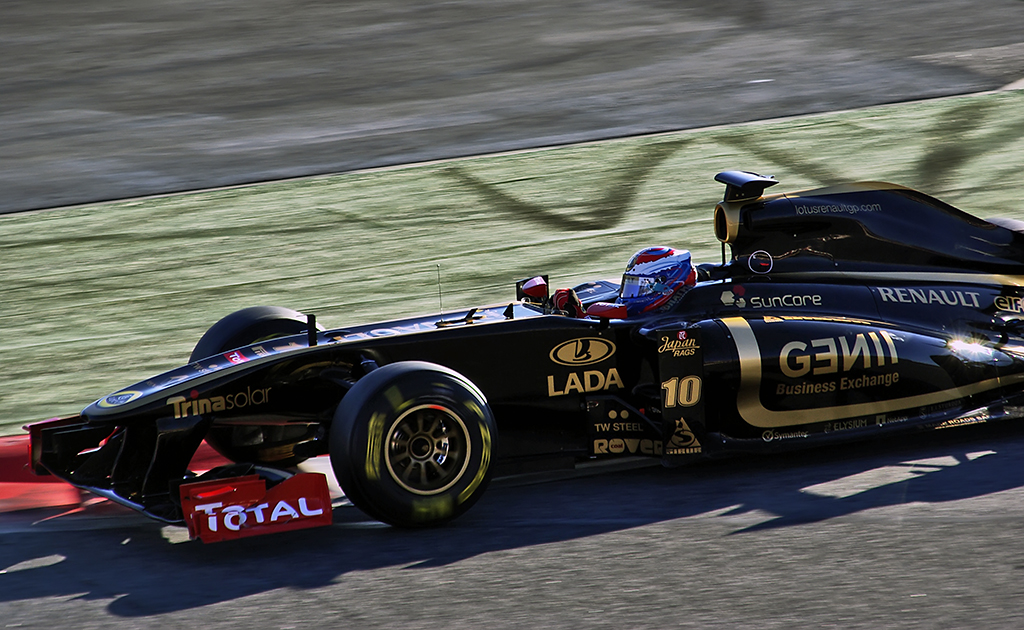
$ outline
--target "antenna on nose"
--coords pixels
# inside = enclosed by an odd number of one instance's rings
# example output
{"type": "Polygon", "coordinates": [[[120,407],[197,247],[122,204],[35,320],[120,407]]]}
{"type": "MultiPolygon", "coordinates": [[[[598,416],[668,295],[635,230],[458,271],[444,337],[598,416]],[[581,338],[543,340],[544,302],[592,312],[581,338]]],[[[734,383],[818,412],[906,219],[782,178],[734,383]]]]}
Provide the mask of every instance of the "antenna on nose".
{"type": "Polygon", "coordinates": [[[437,276],[438,295],[439,301],[439,306],[440,316],[442,321],[444,320],[443,305],[442,300],[441,283],[440,268],[440,264],[438,263],[436,264],[437,276]]]}

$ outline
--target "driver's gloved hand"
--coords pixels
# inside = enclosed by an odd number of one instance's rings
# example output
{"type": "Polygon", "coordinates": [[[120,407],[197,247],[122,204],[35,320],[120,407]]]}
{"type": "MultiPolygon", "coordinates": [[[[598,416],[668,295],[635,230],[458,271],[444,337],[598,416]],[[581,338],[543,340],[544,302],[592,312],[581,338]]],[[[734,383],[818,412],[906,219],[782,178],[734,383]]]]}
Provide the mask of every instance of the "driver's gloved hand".
{"type": "Polygon", "coordinates": [[[566,316],[577,318],[586,318],[586,313],[580,300],[574,290],[570,288],[556,290],[551,298],[552,306],[566,316]]]}

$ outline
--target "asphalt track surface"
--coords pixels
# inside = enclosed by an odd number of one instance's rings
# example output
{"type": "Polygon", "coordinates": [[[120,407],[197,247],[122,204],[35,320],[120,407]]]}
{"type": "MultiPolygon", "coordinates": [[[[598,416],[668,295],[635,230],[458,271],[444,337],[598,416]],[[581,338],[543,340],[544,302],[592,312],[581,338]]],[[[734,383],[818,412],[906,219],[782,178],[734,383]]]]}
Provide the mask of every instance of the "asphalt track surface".
{"type": "MultiPolygon", "coordinates": [[[[7,211],[644,132],[741,121],[998,88],[1024,77],[1024,1],[997,2],[850,2],[829,6],[781,2],[697,2],[562,3],[556,8],[532,2],[294,4],[285,15],[274,3],[163,3],[157,9],[107,3],[7,3],[0,10],[4,66],[0,71],[0,180],[7,211]]],[[[334,527],[217,545],[181,542],[181,533],[102,502],[60,517],[65,507],[0,514],[0,614],[6,627],[452,627],[1020,627],[1024,563],[1024,429],[985,425],[893,442],[866,444],[773,458],[744,458],[677,470],[645,469],[549,483],[493,487],[474,510],[449,527],[423,532],[400,532],[371,522],[350,507],[338,507],[334,527]]]]}
{"type": "Polygon", "coordinates": [[[1024,563],[1024,430],[1010,426],[980,426],[897,442],[871,443],[783,457],[738,459],[673,470],[658,467],[547,483],[492,487],[473,510],[449,526],[429,531],[400,531],[372,522],[352,507],[336,507],[334,526],[212,545],[185,542],[182,528],[166,528],[117,506],[99,503],[78,514],[33,523],[62,510],[38,510],[7,515],[0,522],[0,607],[6,627],[53,627],[396,628],[557,627],[561,628],[680,627],[706,628],[881,627],[919,628],[1020,627],[1024,563]]]}

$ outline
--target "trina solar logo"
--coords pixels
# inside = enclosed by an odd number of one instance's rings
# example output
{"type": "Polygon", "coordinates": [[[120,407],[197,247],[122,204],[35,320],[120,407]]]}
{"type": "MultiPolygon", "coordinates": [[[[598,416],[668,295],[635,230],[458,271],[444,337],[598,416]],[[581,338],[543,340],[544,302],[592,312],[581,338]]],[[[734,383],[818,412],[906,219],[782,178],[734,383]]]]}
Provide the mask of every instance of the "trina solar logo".
{"type": "Polygon", "coordinates": [[[250,386],[244,391],[225,396],[216,396],[208,398],[199,398],[198,391],[192,390],[190,400],[182,396],[170,397],[165,403],[174,407],[174,417],[178,419],[189,416],[194,416],[206,413],[235,410],[244,408],[251,405],[261,405],[269,402],[269,395],[270,387],[253,390],[250,386]]]}

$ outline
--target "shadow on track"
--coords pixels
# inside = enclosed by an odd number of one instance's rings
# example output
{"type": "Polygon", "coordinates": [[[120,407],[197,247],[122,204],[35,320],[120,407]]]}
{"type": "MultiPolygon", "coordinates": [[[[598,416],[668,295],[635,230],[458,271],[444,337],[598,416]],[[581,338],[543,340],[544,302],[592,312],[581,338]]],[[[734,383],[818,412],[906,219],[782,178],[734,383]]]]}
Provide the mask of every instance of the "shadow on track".
{"type": "MultiPolygon", "coordinates": [[[[674,470],[654,468],[527,486],[492,488],[472,511],[447,527],[410,532],[378,525],[353,508],[335,509],[336,526],[210,545],[200,543],[172,544],[162,536],[160,525],[126,512],[114,528],[86,531],[46,531],[4,534],[0,555],[0,603],[54,597],[111,602],[106,607],[113,616],[138,617],[187,610],[279,589],[312,589],[331,585],[350,573],[384,568],[414,570],[448,566],[487,553],[568,541],[680,519],[679,528],[704,528],[709,523],[726,523],[727,536],[744,536],[754,553],[774,529],[854,515],[866,510],[910,504],[944,504],[960,518],[986,519],[986,512],[953,503],[1024,487],[1024,427],[991,425],[963,428],[896,441],[869,443],[780,456],[725,460],[674,470]]],[[[992,509],[992,516],[1006,517],[1002,508],[992,509]]]]}

